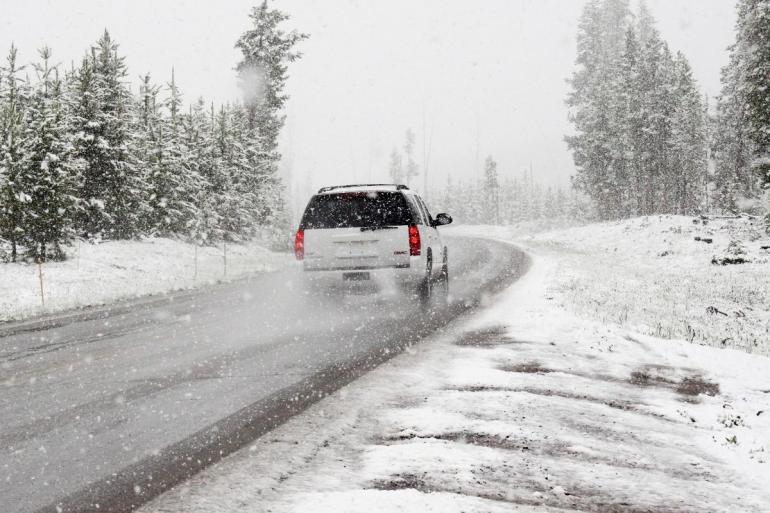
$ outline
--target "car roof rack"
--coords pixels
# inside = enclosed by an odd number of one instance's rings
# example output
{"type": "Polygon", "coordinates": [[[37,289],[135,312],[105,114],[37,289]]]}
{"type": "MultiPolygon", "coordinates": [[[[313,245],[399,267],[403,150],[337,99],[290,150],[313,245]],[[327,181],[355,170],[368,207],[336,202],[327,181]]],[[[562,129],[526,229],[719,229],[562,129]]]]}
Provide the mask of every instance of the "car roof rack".
{"type": "Polygon", "coordinates": [[[318,192],[318,194],[328,192],[334,190],[347,188],[368,187],[393,187],[397,190],[409,190],[408,186],[401,184],[350,184],[346,185],[342,185],[322,187],[318,192]]]}

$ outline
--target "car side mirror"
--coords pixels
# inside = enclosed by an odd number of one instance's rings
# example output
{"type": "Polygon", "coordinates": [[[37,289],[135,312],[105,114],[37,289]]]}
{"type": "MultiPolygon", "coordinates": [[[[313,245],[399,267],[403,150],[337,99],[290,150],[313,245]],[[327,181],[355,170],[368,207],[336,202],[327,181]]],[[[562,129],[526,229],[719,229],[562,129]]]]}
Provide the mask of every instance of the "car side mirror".
{"type": "Polygon", "coordinates": [[[441,213],[436,215],[436,217],[434,221],[434,226],[441,226],[451,224],[453,220],[451,216],[445,213],[441,213]]]}

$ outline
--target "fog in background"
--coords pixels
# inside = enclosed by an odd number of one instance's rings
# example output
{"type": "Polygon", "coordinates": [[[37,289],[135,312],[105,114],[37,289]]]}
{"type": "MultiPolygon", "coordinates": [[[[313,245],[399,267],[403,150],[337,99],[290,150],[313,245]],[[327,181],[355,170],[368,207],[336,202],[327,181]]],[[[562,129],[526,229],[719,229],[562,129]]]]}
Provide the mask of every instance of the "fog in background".
{"type": "MultiPolygon", "coordinates": [[[[312,36],[300,45],[305,57],[290,67],[288,121],[283,137],[284,168],[297,203],[303,205],[309,192],[326,183],[387,181],[388,156],[395,145],[401,147],[408,126],[416,133],[416,157],[421,169],[428,150],[431,182],[443,185],[450,173],[455,182],[475,176],[489,153],[498,161],[501,176],[511,176],[531,167],[542,182],[566,184],[574,166],[562,138],[569,130],[564,103],[575,58],[577,24],[584,2],[576,0],[491,0],[479,1],[337,0],[333,1],[277,0],[272,4],[293,16],[286,28],[296,28],[312,36]]],[[[149,71],[157,82],[169,81],[172,65],[187,102],[201,96],[219,103],[239,98],[234,67],[240,56],[233,47],[238,36],[249,26],[248,13],[257,0],[230,0],[218,3],[195,0],[26,0],[0,0],[0,48],[4,54],[14,41],[24,64],[37,59],[35,50],[45,43],[53,48],[55,61],[75,65],[106,27],[122,47],[136,91],[140,75],[149,71]]],[[[704,92],[712,97],[719,92],[719,70],[727,60],[726,47],[733,41],[734,2],[730,0],[648,0],[648,4],[672,49],[684,51],[704,92]]]]}

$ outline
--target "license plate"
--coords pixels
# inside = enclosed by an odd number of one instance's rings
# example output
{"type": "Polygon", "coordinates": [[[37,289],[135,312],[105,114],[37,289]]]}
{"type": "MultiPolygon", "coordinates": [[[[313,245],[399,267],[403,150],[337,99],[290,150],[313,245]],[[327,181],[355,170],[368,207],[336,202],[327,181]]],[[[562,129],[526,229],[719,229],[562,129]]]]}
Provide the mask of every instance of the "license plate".
{"type": "Polygon", "coordinates": [[[343,273],[343,280],[348,281],[365,281],[370,279],[370,273],[366,272],[353,272],[349,273],[343,273]]]}

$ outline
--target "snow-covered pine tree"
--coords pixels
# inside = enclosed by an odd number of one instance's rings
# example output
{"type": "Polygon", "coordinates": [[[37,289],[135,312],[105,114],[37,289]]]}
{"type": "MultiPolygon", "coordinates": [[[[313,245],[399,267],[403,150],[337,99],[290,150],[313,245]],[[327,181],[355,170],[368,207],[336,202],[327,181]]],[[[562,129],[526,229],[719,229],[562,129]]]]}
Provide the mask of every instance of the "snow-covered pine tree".
{"type": "Polygon", "coordinates": [[[564,190],[561,186],[557,187],[554,202],[554,210],[553,214],[555,218],[559,219],[564,217],[567,212],[568,200],[564,190]]]}
{"type": "Polygon", "coordinates": [[[0,238],[9,242],[11,247],[11,260],[15,262],[18,256],[20,242],[24,234],[24,209],[30,198],[26,191],[26,185],[20,182],[24,160],[23,147],[23,135],[26,129],[26,106],[28,95],[28,85],[18,76],[23,69],[17,63],[17,48],[12,45],[6,60],[6,66],[0,69],[0,238]]]}
{"type": "Polygon", "coordinates": [[[640,85],[637,93],[640,97],[641,143],[641,166],[644,171],[642,197],[642,216],[668,211],[671,201],[666,196],[671,187],[670,159],[671,153],[670,144],[671,124],[670,113],[673,109],[673,61],[667,45],[653,25],[652,19],[648,16],[643,24],[640,20],[639,34],[646,34],[641,44],[640,73],[640,85]]]}
{"type": "Polygon", "coordinates": [[[486,158],[484,168],[484,174],[483,191],[484,195],[483,200],[485,224],[500,224],[500,187],[497,168],[497,163],[491,155],[486,158]]]}
{"type": "Polygon", "coordinates": [[[141,87],[142,105],[142,118],[146,124],[144,128],[148,159],[147,164],[149,171],[146,178],[149,196],[148,201],[150,209],[149,222],[149,230],[164,236],[188,234],[188,227],[197,216],[197,193],[196,188],[200,186],[200,179],[195,170],[196,165],[191,158],[183,136],[182,98],[172,70],[172,77],[168,87],[168,97],[162,102],[157,99],[159,88],[152,86],[147,75],[141,87]]]}
{"type": "Polygon", "coordinates": [[[219,213],[220,193],[224,188],[225,179],[222,175],[223,171],[216,163],[214,153],[214,137],[213,128],[206,110],[204,101],[200,98],[190,109],[190,113],[185,119],[183,132],[184,142],[188,149],[191,169],[200,181],[194,191],[194,202],[196,206],[196,214],[188,227],[189,235],[197,244],[206,245],[222,238],[221,228],[221,217],[219,213]]]}
{"type": "Polygon", "coordinates": [[[643,107],[641,64],[641,50],[639,37],[635,28],[632,24],[626,31],[625,48],[621,58],[621,88],[619,92],[621,114],[623,123],[618,125],[618,151],[622,152],[627,178],[626,202],[624,206],[624,214],[631,215],[642,215],[644,211],[644,193],[647,176],[644,164],[644,127],[645,117],[643,107]]]}
{"type": "Polygon", "coordinates": [[[546,219],[552,219],[556,217],[556,211],[555,196],[552,188],[553,187],[549,186],[544,190],[543,201],[542,217],[546,219]]]}
{"type": "Polygon", "coordinates": [[[591,0],[586,5],[579,22],[577,68],[570,81],[572,89],[567,98],[570,119],[574,126],[574,134],[565,138],[572,153],[576,168],[575,185],[588,194],[597,204],[602,218],[607,219],[621,215],[622,196],[625,178],[625,170],[622,162],[616,162],[617,155],[614,151],[618,126],[623,120],[612,119],[620,110],[607,107],[616,103],[621,79],[620,58],[625,46],[626,29],[630,13],[627,0],[591,0]]]}
{"type": "Polygon", "coordinates": [[[739,0],[738,37],[739,45],[746,50],[743,55],[745,65],[742,85],[745,97],[747,135],[753,144],[754,158],[752,166],[758,173],[764,187],[770,188],[770,0],[739,0]]]}
{"type": "Polygon", "coordinates": [[[419,175],[418,166],[415,160],[414,152],[415,144],[415,135],[411,128],[406,130],[404,142],[404,153],[406,160],[404,168],[404,173],[407,186],[412,183],[412,179],[419,175]]]}
{"type": "Polygon", "coordinates": [[[278,177],[278,138],[285,121],[283,109],[288,97],[284,90],[288,77],[288,64],[300,58],[302,54],[295,50],[296,45],[309,36],[294,30],[287,32],[281,26],[290,17],[279,10],[270,8],[267,0],[252,9],[250,16],[252,27],[241,35],[235,46],[242,52],[242,59],[236,67],[244,95],[244,105],[246,116],[246,135],[250,136],[249,150],[258,161],[250,170],[256,175],[248,180],[255,195],[252,201],[264,203],[257,217],[274,222],[281,221],[288,226],[288,215],[285,211],[284,190],[278,177]]]}
{"type": "Polygon", "coordinates": [[[301,53],[295,50],[296,45],[310,36],[293,30],[287,33],[281,26],[290,16],[276,9],[271,9],[267,0],[263,0],[259,5],[253,8],[249,15],[253,26],[238,39],[236,46],[242,53],[243,58],[236,67],[244,94],[244,102],[248,115],[249,127],[257,130],[265,145],[267,151],[272,152],[277,151],[278,137],[285,120],[282,110],[288,97],[284,91],[288,76],[288,64],[295,61],[301,57],[301,53]]]}
{"type": "Polygon", "coordinates": [[[45,261],[50,253],[58,260],[64,257],[61,244],[69,242],[73,235],[73,225],[80,206],[76,196],[82,164],[74,155],[73,136],[63,96],[62,84],[56,68],[51,66],[51,50],[45,46],[39,51],[41,62],[35,66],[38,80],[30,97],[27,110],[27,120],[22,142],[23,163],[20,180],[30,201],[24,204],[24,239],[25,245],[37,261],[45,261]]]}
{"type": "Polygon", "coordinates": [[[402,157],[397,148],[394,148],[390,155],[389,166],[388,170],[391,181],[396,184],[400,184],[404,183],[404,170],[403,161],[402,157]]]}
{"type": "Polygon", "coordinates": [[[736,42],[729,49],[730,55],[728,64],[721,71],[721,79],[722,89],[717,99],[712,148],[712,156],[715,166],[715,206],[723,211],[734,212],[738,211],[738,202],[741,197],[752,198],[758,194],[757,178],[750,167],[754,152],[753,145],[747,133],[747,120],[745,92],[742,84],[746,65],[745,52],[741,42],[736,42]]]}
{"type": "Polygon", "coordinates": [[[266,151],[266,147],[257,130],[249,126],[247,112],[242,105],[235,105],[231,111],[232,133],[235,145],[238,178],[235,184],[243,200],[247,218],[244,235],[253,233],[258,226],[270,226],[280,229],[289,229],[290,221],[285,205],[284,190],[282,182],[274,171],[277,166],[277,154],[266,151]]]}
{"type": "Polygon", "coordinates": [[[241,196],[244,163],[240,143],[243,139],[237,132],[243,125],[234,122],[234,112],[232,106],[221,106],[215,118],[214,137],[214,155],[215,165],[221,170],[220,179],[216,193],[218,197],[218,213],[221,221],[220,229],[223,240],[230,242],[242,240],[250,224],[249,213],[247,206],[247,199],[241,196]]]}
{"type": "Polygon", "coordinates": [[[157,124],[157,99],[159,87],[152,83],[150,73],[143,75],[139,88],[139,93],[134,102],[131,131],[133,136],[130,151],[134,162],[141,171],[145,185],[143,201],[144,210],[139,219],[139,230],[142,234],[149,235],[156,233],[156,220],[153,207],[153,176],[156,171],[155,165],[157,149],[154,128],[157,124]]]}
{"type": "Polygon", "coordinates": [[[124,58],[118,55],[118,47],[106,30],[91,51],[83,60],[75,78],[74,90],[76,107],[74,112],[77,156],[85,162],[82,185],[79,195],[84,202],[85,209],[79,224],[80,228],[88,237],[122,239],[133,237],[139,233],[141,217],[146,208],[143,204],[146,185],[130,150],[134,135],[131,130],[131,118],[132,98],[125,81],[127,73],[124,58]]]}
{"type": "Polygon", "coordinates": [[[684,55],[675,59],[655,26],[654,20],[642,0],[633,23],[626,0],[593,0],[586,5],[579,27],[577,68],[571,80],[572,90],[567,101],[576,133],[566,138],[578,170],[572,184],[593,200],[601,219],[660,213],[692,212],[706,189],[700,184],[707,170],[702,164],[707,150],[702,105],[684,55]],[[698,156],[683,167],[680,157],[685,149],[688,156],[698,156]]]}
{"type": "Polygon", "coordinates": [[[684,55],[679,51],[674,62],[675,70],[674,109],[671,116],[671,154],[670,173],[673,177],[672,191],[673,197],[672,211],[681,215],[691,215],[701,210],[701,201],[708,177],[707,151],[707,125],[703,101],[695,83],[690,65],[684,55]]]}

